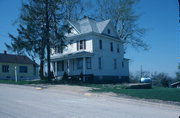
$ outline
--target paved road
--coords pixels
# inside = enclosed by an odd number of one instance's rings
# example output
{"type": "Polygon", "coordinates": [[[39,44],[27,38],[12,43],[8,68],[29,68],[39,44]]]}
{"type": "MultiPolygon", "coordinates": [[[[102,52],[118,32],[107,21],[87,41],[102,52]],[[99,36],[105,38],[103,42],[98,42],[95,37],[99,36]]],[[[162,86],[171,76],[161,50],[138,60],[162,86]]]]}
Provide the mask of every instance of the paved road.
{"type": "Polygon", "coordinates": [[[126,99],[124,98],[111,97],[111,96],[86,93],[83,91],[76,91],[76,89],[84,89],[75,87],[71,90],[65,89],[61,86],[57,87],[52,87],[45,89],[40,90],[34,87],[11,85],[0,84],[0,118],[179,118],[180,112],[180,106],[175,106],[156,103],[142,102],[144,101],[126,99]]]}

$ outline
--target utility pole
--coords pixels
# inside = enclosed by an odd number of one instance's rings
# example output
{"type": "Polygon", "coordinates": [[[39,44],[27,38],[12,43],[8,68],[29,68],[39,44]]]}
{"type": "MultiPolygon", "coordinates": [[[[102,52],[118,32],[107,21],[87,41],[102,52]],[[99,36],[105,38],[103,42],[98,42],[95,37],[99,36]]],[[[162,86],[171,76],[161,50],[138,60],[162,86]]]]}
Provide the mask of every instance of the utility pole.
{"type": "Polygon", "coordinates": [[[17,69],[15,65],[15,80],[17,83],[17,69]]]}
{"type": "Polygon", "coordinates": [[[141,66],[141,79],[142,77],[142,64],[141,66]]]}

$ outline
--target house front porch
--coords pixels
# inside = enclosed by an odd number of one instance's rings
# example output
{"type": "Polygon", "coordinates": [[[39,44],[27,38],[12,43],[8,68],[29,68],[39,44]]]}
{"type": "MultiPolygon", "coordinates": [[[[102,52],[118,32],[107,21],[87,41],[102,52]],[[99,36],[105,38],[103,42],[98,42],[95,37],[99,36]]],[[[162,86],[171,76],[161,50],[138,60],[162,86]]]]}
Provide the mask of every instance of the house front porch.
{"type": "Polygon", "coordinates": [[[66,72],[69,77],[76,76],[84,75],[82,76],[92,75],[93,71],[92,73],[92,59],[93,53],[82,51],[81,52],[73,53],[64,55],[60,55],[53,58],[51,58],[51,69],[53,72],[55,77],[58,78],[62,78],[62,77],[66,72]]]}

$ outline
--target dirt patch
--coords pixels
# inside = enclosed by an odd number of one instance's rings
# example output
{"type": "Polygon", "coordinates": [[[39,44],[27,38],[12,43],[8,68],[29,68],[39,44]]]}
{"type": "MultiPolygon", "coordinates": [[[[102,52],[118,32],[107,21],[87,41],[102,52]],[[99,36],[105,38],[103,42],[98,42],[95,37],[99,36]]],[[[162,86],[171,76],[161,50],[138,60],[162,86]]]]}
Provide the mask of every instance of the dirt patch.
{"type": "Polygon", "coordinates": [[[50,84],[49,89],[55,89],[67,91],[75,92],[79,93],[78,92],[82,93],[83,91],[83,93],[86,92],[87,92],[93,88],[89,87],[77,86],[65,85],[51,85],[50,84]]]}
{"type": "Polygon", "coordinates": [[[38,84],[33,85],[27,85],[30,86],[38,88],[41,88],[42,90],[45,89],[52,91],[60,92],[64,92],[77,94],[81,94],[87,96],[93,96],[91,97],[95,96],[110,97],[125,98],[126,99],[135,100],[147,102],[156,103],[164,104],[173,105],[180,106],[180,102],[166,101],[154,99],[143,99],[129,96],[122,94],[116,94],[111,92],[95,93],[93,93],[89,91],[95,88],[89,87],[80,86],[70,85],[58,85],[42,84],[38,84]]]}

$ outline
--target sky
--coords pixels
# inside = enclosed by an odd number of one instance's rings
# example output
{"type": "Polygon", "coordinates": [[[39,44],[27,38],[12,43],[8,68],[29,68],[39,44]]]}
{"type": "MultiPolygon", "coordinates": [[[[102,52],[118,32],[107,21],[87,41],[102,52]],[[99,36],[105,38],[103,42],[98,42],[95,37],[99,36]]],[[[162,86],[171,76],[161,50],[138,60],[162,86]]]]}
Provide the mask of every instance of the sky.
{"type": "MultiPolygon", "coordinates": [[[[141,71],[141,64],[144,71],[157,72],[163,72],[168,74],[173,77],[175,77],[175,72],[178,71],[177,67],[180,60],[180,46],[180,41],[179,39],[180,33],[178,32],[180,24],[178,22],[178,0],[140,0],[139,4],[135,7],[136,13],[141,14],[140,18],[138,21],[139,26],[148,29],[143,39],[149,45],[150,49],[147,51],[139,50],[129,47],[126,52],[125,57],[130,59],[129,66],[131,72],[141,71]]],[[[8,32],[9,33],[16,35],[16,26],[14,23],[18,17],[20,12],[21,4],[21,0],[0,0],[0,52],[7,50],[4,43],[10,44],[12,42],[8,36],[8,32]]],[[[7,51],[11,54],[12,52],[7,51]]]]}
{"type": "Polygon", "coordinates": [[[149,51],[144,51],[140,50],[139,52],[136,50],[131,48],[127,50],[127,51],[126,57],[132,60],[130,60],[130,69],[131,73],[140,70],[142,64],[142,69],[145,71],[156,72],[154,71],[168,73],[169,75],[173,77],[175,76],[175,72],[178,71],[177,66],[178,66],[178,62],[180,62],[180,50],[180,43],[179,36],[180,36],[178,31],[180,26],[178,22],[178,0],[140,0],[142,1],[138,4],[137,11],[138,13],[142,14],[138,22],[140,26],[141,27],[145,28],[148,30],[144,38],[145,41],[150,47],[149,51]]]}

